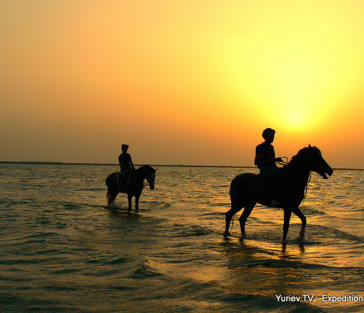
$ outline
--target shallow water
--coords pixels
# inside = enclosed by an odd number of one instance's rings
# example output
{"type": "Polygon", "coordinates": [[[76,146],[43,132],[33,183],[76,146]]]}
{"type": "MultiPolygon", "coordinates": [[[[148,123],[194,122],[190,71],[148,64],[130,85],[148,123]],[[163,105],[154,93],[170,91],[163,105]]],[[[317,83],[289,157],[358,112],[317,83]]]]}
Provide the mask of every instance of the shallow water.
{"type": "Polygon", "coordinates": [[[117,166],[49,164],[0,164],[0,208],[1,212],[0,235],[0,312],[252,312],[359,312],[364,310],[363,302],[354,297],[363,296],[363,278],[364,218],[363,201],[364,171],[338,170],[327,181],[313,173],[302,211],[307,217],[306,239],[302,242],[297,240],[300,227],[298,218],[292,216],[287,245],[283,246],[281,242],[284,211],[257,205],[247,222],[246,229],[248,238],[241,243],[238,219],[234,220],[231,231],[232,236],[227,239],[223,237],[225,213],[230,207],[229,183],[237,174],[256,169],[199,167],[159,167],[157,173],[156,188],[153,192],[146,186],[141,197],[139,214],[128,213],[126,195],[119,195],[113,206],[107,208],[105,180],[108,174],[117,170],[117,166]],[[346,300],[331,302],[340,296],[346,296],[346,300]],[[293,302],[294,297],[300,297],[300,301],[293,302]]]}

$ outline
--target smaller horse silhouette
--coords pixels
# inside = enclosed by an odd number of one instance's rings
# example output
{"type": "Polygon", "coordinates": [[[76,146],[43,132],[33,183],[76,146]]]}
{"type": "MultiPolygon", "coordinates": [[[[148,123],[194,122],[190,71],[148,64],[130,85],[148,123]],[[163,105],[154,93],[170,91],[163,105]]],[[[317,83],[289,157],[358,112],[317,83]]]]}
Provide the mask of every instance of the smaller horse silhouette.
{"type": "Polygon", "coordinates": [[[106,182],[108,189],[107,195],[108,205],[114,201],[119,192],[126,193],[128,196],[128,211],[130,212],[132,208],[132,197],[135,197],[135,211],[138,212],[139,206],[139,199],[143,189],[144,185],[144,181],[146,178],[152,191],[155,187],[155,174],[156,170],[149,165],[145,165],[130,173],[130,176],[126,186],[121,186],[120,181],[119,172],[112,173],[107,177],[106,182]]]}
{"type": "Polygon", "coordinates": [[[244,207],[244,211],[239,219],[241,230],[242,238],[246,238],[245,228],[245,224],[250,214],[257,203],[270,206],[271,200],[276,200],[284,210],[283,243],[287,236],[291,214],[292,212],[300,218],[302,223],[300,234],[300,239],[304,238],[306,222],[306,218],[298,208],[305,196],[305,191],[311,171],[315,171],[325,179],[333,173],[332,169],[323,158],[318,148],[309,146],[300,150],[296,156],[294,156],[290,162],[282,168],[282,175],[281,182],[279,183],[267,179],[258,174],[248,173],[240,174],[232,180],[230,188],[231,208],[226,214],[226,221],[225,236],[229,236],[229,228],[232,217],[244,207]]]}

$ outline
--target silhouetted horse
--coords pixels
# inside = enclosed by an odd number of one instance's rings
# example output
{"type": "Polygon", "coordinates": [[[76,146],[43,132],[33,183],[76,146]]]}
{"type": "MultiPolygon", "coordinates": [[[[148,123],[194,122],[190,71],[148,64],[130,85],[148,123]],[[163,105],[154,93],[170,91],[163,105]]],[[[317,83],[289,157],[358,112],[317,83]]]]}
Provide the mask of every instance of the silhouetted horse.
{"type": "Polygon", "coordinates": [[[229,236],[229,228],[232,217],[244,207],[244,211],[239,219],[242,234],[242,238],[246,238],[245,229],[245,223],[257,202],[258,203],[269,206],[271,200],[275,197],[284,211],[283,241],[285,241],[287,236],[291,214],[292,212],[298,216],[301,220],[302,224],[300,232],[300,239],[304,239],[306,219],[300,210],[299,206],[305,196],[305,190],[311,171],[315,171],[325,179],[333,173],[332,169],[323,158],[318,148],[309,146],[300,150],[296,156],[294,156],[290,162],[282,168],[282,176],[280,184],[275,181],[269,180],[263,177],[259,174],[245,173],[239,175],[232,180],[230,188],[231,208],[226,214],[226,223],[225,236],[229,236]]]}
{"type": "Polygon", "coordinates": [[[135,196],[135,211],[138,212],[139,204],[139,199],[143,189],[144,185],[144,181],[146,178],[152,191],[154,189],[155,177],[155,172],[157,171],[148,165],[145,165],[130,173],[130,177],[126,186],[121,186],[120,181],[119,172],[116,172],[109,175],[106,180],[106,184],[108,188],[107,197],[108,201],[108,205],[113,201],[114,201],[119,192],[127,193],[128,197],[128,211],[130,212],[132,208],[132,197],[135,196]]]}

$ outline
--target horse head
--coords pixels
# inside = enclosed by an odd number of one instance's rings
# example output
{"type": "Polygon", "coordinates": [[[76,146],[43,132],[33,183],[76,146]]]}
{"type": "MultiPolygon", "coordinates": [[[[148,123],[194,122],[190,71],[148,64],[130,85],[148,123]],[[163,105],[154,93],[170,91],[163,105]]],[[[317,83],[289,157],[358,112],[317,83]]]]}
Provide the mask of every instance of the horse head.
{"type": "Polygon", "coordinates": [[[139,169],[143,174],[143,178],[147,179],[149,185],[151,190],[154,190],[155,186],[155,183],[156,169],[155,169],[148,165],[144,165],[139,169]]]}
{"type": "Polygon", "coordinates": [[[317,172],[320,175],[325,179],[329,178],[326,174],[330,176],[333,174],[333,170],[324,159],[322,155],[320,150],[316,147],[312,147],[309,144],[309,148],[305,148],[308,157],[310,170],[317,172]]]}
{"type": "Polygon", "coordinates": [[[333,172],[332,168],[327,163],[322,156],[321,151],[317,147],[313,147],[310,145],[304,148],[299,151],[285,167],[285,168],[289,169],[298,168],[302,168],[308,171],[314,171],[316,172],[325,179],[329,178],[326,174],[331,176],[333,172]]]}

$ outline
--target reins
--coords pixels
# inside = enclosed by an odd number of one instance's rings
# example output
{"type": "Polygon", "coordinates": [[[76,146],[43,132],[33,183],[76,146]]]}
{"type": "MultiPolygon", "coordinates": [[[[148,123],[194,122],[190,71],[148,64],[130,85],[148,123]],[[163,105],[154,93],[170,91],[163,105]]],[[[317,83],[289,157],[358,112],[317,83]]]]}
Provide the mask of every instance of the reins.
{"type": "Polygon", "coordinates": [[[300,206],[302,207],[303,206],[307,195],[308,185],[310,182],[312,176],[311,174],[311,170],[310,170],[308,179],[305,187],[304,196],[300,206]]]}
{"type": "Polygon", "coordinates": [[[288,158],[285,156],[281,156],[283,157],[279,157],[283,160],[275,163],[278,163],[276,164],[282,165],[283,165],[283,166],[288,164],[288,158]]]}
{"type": "Polygon", "coordinates": [[[233,224],[234,220],[235,213],[231,218],[230,224],[231,226],[231,231],[233,228],[233,226],[234,222],[233,224]]]}

